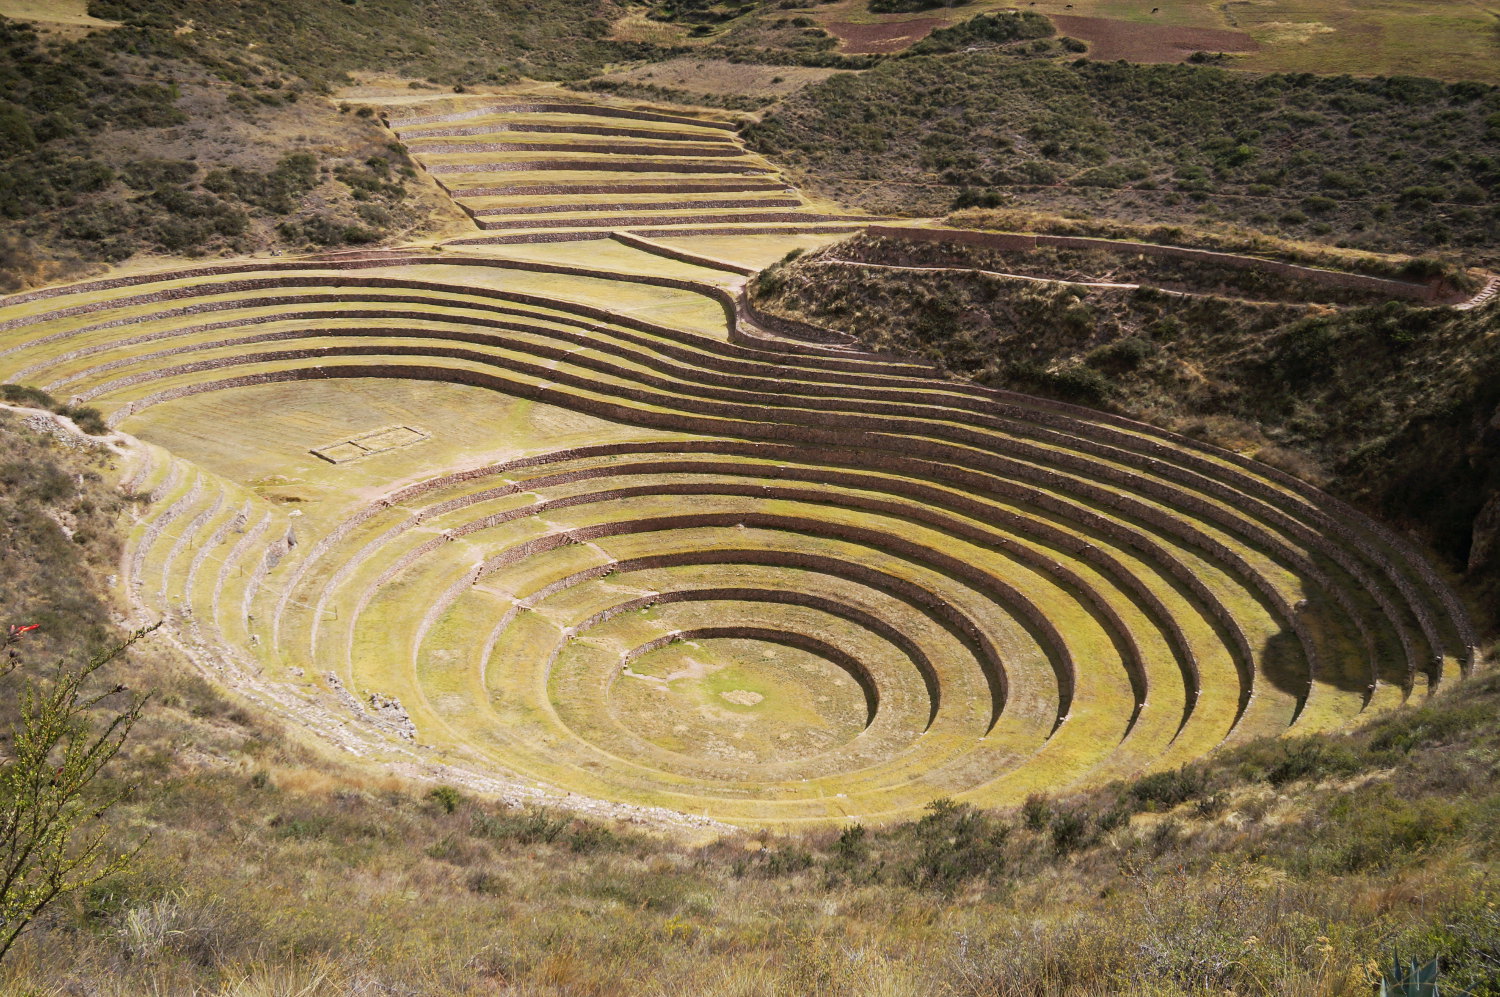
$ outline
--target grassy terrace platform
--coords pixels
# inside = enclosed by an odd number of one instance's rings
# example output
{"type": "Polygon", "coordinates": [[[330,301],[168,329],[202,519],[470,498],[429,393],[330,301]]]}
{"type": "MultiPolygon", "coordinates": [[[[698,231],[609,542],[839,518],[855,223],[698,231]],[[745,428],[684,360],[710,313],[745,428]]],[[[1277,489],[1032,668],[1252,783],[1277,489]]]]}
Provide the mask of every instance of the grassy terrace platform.
{"type": "Polygon", "coordinates": [[[848,233],[872,218],[811,206],[769,163],[743,148],[731,122],[682,114],[583,104],[541,103],[489,98],[440,113],[415,113],[408,107],[394,109],[387,121],[402,143],[472,218],[478,229],[497,234],[463,239],[461,243],[498,245],[581,240],[611,231],[731,235],[768,229],[777,235],[804,232],[848,233]]]}
{"type": "Polygon", "coordinates": [[[376,764],[441,763],[448,779],[545,798],[671,810],[749,825],[785,825],[906,815],[939,795],[991,805],[1179,764],[1250,736],[1335,728],[1462,676],[1473,664],[1475,635],[1447,583],[1406,540],[1274,468],[1113,415],[947,380],[926,366],[868,353],[832,334],[760,318],[740,296],[746,274],[859,220],[808,204],[738,145],[727,122],[612,107],[489,103],[392,124],[417,157],[454,188],[484,233],[433,250],[367,251],[307,260],[248,261],[94,281],[0,299],[0,377],[96,407],[137,440],[121,486],[150,497],[130,532],[122,583],[142,615],[158,616],[218,681],[376,764]],[[702,172],[675,179],[659,162],[740,164],[755,189],[702,172]],[[597,161],[652,164],[652,172],[597,170],[597,161]],[[541,155],[566,158],[565,168],[532,168],[541,155]]]}

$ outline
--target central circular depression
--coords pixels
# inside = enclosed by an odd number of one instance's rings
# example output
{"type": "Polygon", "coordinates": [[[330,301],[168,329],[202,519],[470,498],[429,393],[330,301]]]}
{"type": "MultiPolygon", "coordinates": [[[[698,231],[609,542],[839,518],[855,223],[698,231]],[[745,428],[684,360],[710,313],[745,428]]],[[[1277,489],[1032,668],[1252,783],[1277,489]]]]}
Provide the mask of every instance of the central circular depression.
{"type": "Polygon", "coordinates": [[[846,664],[794,644],[793,634],[782,638],[771,634],[757,637],[699,637],[673,641],[637,655],[625,665],[610,691],[610,710],[618,722],[644,740],[671,751],[698,758],[750,762],[789,761],[823,753],[857,737],[872,719],[868,694],[846,664]]]}

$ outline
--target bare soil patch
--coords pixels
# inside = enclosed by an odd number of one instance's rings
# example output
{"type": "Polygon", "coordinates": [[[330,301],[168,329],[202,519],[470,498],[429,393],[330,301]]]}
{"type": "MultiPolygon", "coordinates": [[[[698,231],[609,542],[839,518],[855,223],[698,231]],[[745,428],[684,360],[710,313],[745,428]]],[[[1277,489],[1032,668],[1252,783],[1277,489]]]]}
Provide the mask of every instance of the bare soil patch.
{"type": "Polygon", "coordinates": [[[1148,24],[1114,19],[1050,14],[1060,33],[1086,41],[1090,44],[1089,58],[1105,61],[1121,60],[1144,63],[1181,62],[1195,52],[1257,52],[1260,46],[1250,34],[1231,30],[1148,24]]]}
{"type": "Polygon", "coordinates": [[[97,29],[118,27],[119,22],[97,18],[88,14],[86,0],[0,0],[0,17],[29,22],[41,31],[68,40],[79,38],[97,29]]]}
{"type": "Polygon", "coordinates": [[[828,22],[823,27],[840,39],[840,51],[851,54],[870,54],[898,52],[907,48],[924,38],[934,29],[947,23],[945,18],[928,17],[908,20],[877,23],[828,22]]]}
{"type": "Polygon", "coordinates": [[[839,70],[804,67],[768,66],[731,62],[723,60],[682,57],[604,75],[601,79],[647,84],[705,94],[728,94],[750,96],[786,96],[809,84],[836,74],[839,70]]]}

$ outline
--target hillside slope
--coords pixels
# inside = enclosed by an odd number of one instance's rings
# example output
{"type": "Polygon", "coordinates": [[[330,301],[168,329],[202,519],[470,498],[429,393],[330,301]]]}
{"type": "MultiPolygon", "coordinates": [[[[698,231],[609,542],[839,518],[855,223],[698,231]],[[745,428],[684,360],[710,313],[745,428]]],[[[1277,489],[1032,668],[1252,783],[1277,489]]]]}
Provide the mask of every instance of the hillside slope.
{"type": "Polygon", "coordinates": [[[9,53],[0,76],[0,292],[54,280],[144,255],[197,256],[371,243],[413,236],[447,224],[458,214],[436,188],[417,180],[413,164],[371,117],[312,93],[307,83],[269,63],[230,56],[231,62],[188,47],[171,32],[120,28],[69,42],[50,41],[27,25],[0,19],[0,45],[9,53]]]}
{"type": "Polygon", "coordinates": [[[1159,224],[1218,222],[1363,248],[1408,252],[1451,245],[1492,252],[1496,225],[1497,141],[1500,137],[1500,90],[1487,85],[1406,78],[1380,79],[1246,74],[1198,65],[1140,65],[1020,58],[1008,49],[890,60],[863,74],[836,76],[800,91],[745,131],[753,148],[794,168],[817,190],[871,210],[939,214],[955,206],[1021,204],[1159,224]]]}

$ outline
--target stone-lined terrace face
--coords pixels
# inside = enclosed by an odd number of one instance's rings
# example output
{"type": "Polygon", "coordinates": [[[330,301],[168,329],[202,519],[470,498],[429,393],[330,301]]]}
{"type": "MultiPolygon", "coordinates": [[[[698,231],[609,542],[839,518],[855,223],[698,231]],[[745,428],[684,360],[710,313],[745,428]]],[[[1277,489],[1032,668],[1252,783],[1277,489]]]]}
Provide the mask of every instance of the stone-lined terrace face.
{"type": "Polygon", "coordinates": [[[682,114],[567,102],[529,102],[488,97],[444,114],[392,115],[387,123],[416,159],[487,234],[459,240],[472,246],[585,240],[621,230],[657,234],[786,234],[854,231],[871,217],[813,209],[771,164],[743,148],[730,121],[682,114]]]}

